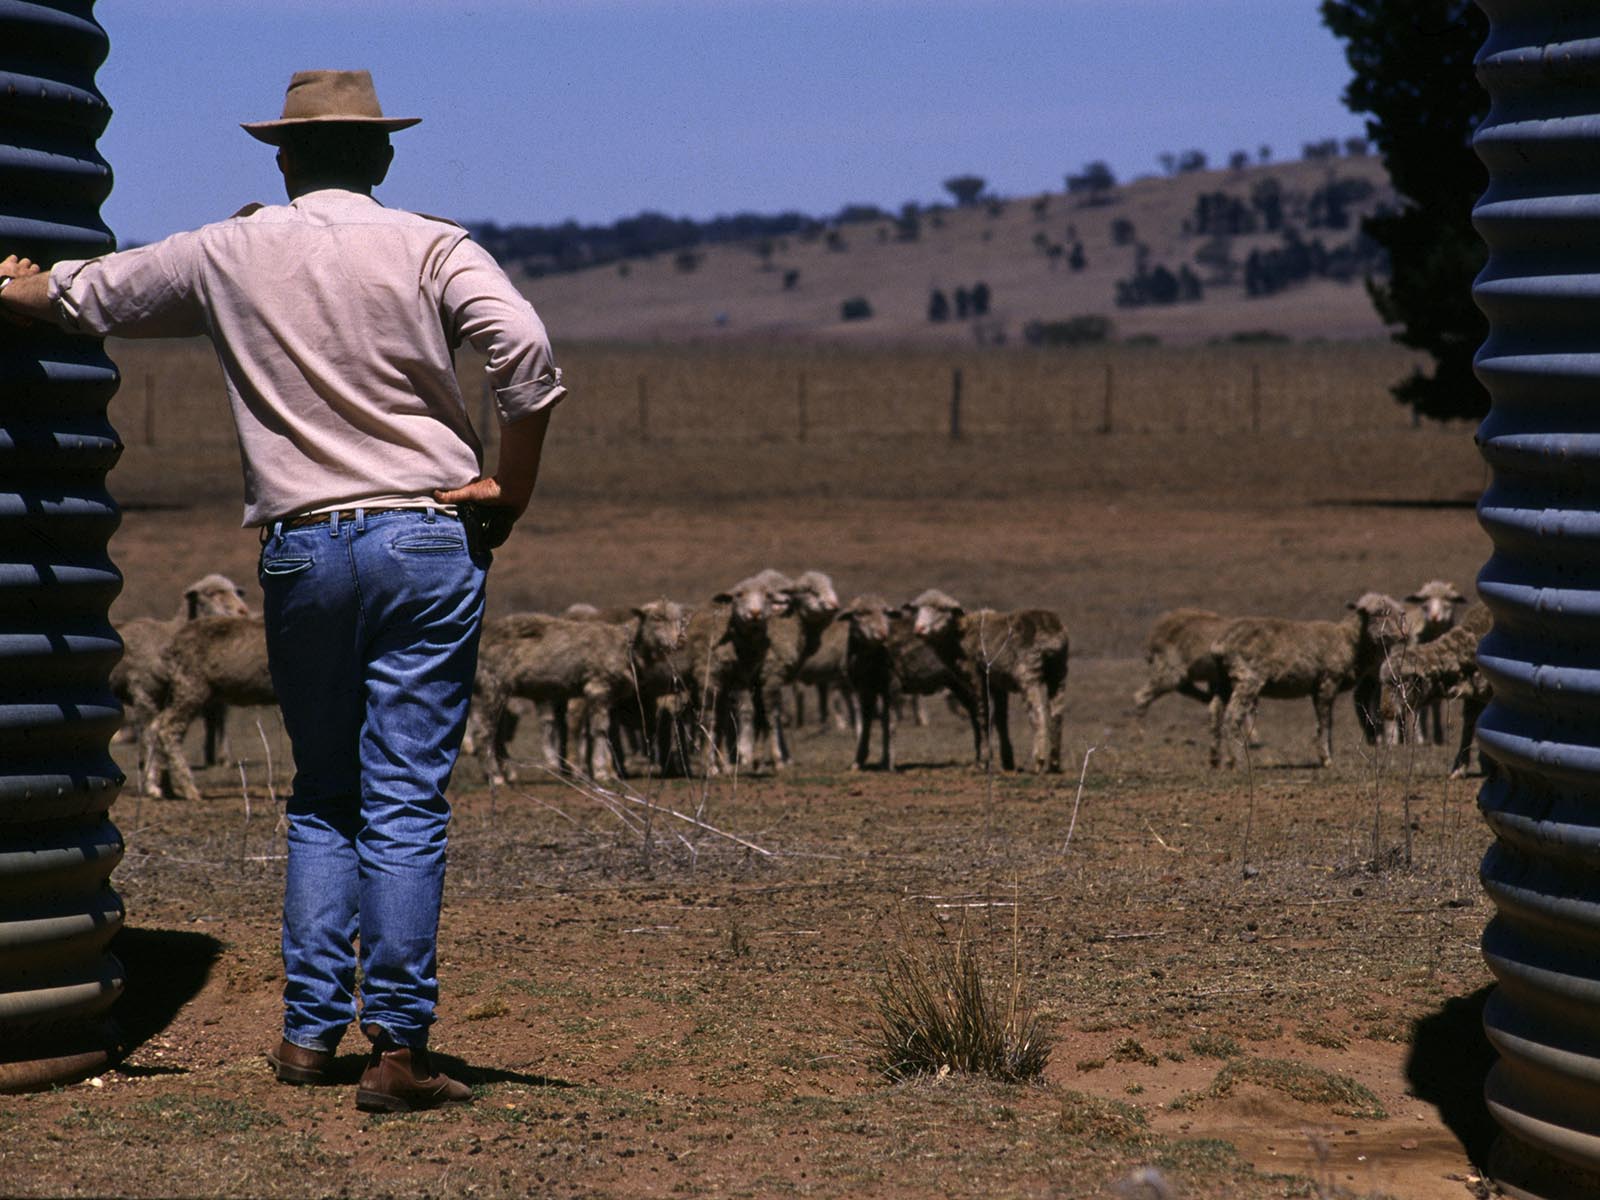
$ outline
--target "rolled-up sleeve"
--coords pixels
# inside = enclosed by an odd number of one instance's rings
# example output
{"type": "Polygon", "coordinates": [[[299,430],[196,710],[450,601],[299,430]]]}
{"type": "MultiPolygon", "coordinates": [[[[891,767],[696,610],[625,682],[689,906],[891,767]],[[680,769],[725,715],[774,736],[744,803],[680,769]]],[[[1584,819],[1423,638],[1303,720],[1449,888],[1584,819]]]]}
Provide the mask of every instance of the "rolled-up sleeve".
{"type": "Polygon", "coordinates": [[[206,332],[205,314],[197,296],[196,234],[187,232],[144,247],[87,260],[59,261],[51,270],[47,295],[63,323],[74,331],[97,336],[150,337],[196,336],[206,332]]]}
{"type": "Polygon", "coordinates": [[[441,310],[453,337],[466,341],[485,356],[501,422],[512,423],[558,403],[567,396],[560,369],[556,367],[545,327],[530,303],[515,288],[491,255],[463,236],[448,252],[437,275],[441,282],[441,310]]]}

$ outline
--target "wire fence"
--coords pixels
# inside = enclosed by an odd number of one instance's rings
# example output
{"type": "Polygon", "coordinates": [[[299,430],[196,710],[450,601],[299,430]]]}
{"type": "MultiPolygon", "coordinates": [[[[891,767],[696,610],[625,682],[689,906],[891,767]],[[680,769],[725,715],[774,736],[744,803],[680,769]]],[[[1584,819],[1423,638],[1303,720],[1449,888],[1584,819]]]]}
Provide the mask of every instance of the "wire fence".
{"type": "MultiPolygon", "coordinates": [[[[1410,411],[1394,401],[1389,389],[1423,363],[1414,352],[1383,342],[1213,346],[1182,348],[1124,346],[1066,351],[949,351],[748,345],[633,346],[574,344],[559,350],[573,398],[560,415],[562,437],[610,441],[820,442],[838,438],[915,436],[1048,438],[1185,433],[1311,436],[1348,429],[1399,429],[1415,424],[1410,411]]],[[[233,446],[234,436],[215,359],[204,343],[154,344],[120,343],[110,348],[123,373],[123,385],[111,405],[112,418],[128,444],[174,447],[192,456],[233,446]]],[[[459,364],[463,389],[473,421],[493,440],[494,410],[480,362],[465,354],[459,364]]]]}

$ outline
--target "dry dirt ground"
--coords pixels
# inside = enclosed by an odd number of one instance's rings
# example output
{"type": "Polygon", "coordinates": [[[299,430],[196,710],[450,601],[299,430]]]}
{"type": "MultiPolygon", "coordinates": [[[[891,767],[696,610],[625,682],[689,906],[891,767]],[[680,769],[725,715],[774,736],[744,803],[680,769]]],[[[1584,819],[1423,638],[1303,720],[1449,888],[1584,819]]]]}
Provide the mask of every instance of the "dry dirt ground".
{"type": "MultiPolygon", "coordinates": [[[[466,1196],[1113,1196],[1135,1168],[1154,1167],[1185,1197],[1384,1197],[1448,1200],[1475,1195],[1492,1133],[1478,1095],[1487,1055],[1477,1021],[1488,979],[1476,942],[1490,914],[1474,876],[1488,837],[1474,810],[1475,780],[1448,782],[1443,749],[1367,750],[1340,704],[1334,768],[1314,768],[1309,702],[1267,702],[1246,770],[1208,771],[1203,709],[1176,696],[1161,700],[1141,728],[1126,713],[1149,620],[1177,603],[1328,618],[1369,587],[1402,592],[1437,574],[1468,586],[1488,551],[1469,504],[1482,476],[1466,431],[1203,446],[1109,438],[1096,445],[882,446],[811,451],[804,482],[784,473],[784,448],[563,446],[558,428],[538,512],[500,555],[492,577],[495,610],[668,595],[693,600],[763,566],[828,569],[842,590],[906,596],[934,583],[971,602],[1057,607],[1074,633],[1063,776],[983,775],[965,765],[965,729],[940,703],[900,730],[898,773],[848,772],[849,737],[811,724],[798,731],[795,768],[703,782],[635,779],[621,807],[537,771],[531,736],[517,744],[525,781],[494,793],[469,763],[458,771],[435,1048],[477,1091],[470,1108],[378,1118],[354,1110],[359,1034],[348,1039],[337,1087],[278,1086],[260,1058],[278,1030],[277,917],[288,750],[270,710],[233,714],[230,764],[202,773],[201,805],[123,796],[112,811],[129,848],[114,880],[130,915],[114,949],[127,966],[127,1060],[95,1081],[47,1093],[0,1098],[0,1159],[7,1194],[466,1196]],[[955,1077],[889,1084],[872,1064],[877,995],[888,956],[960,937],[1002,990],[1016,971],[1056,1044],[1040,1083],[1008,1085],[955,1077]]],[[[131,505],[112,551],[128,579],[117,617],[170,612],[183,582],[215,569],[253,586],[255,549],[225,481],[206,481],[188,507],[139,507],[140,497],[174,490],[172,466],[132,454],[113,486],[131,505]]]]}

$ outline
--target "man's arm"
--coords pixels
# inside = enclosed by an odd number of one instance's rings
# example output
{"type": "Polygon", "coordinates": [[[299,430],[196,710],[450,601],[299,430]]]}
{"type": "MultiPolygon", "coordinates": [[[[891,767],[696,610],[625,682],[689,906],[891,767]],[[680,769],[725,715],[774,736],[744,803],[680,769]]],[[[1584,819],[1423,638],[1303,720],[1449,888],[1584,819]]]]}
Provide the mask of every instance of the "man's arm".
{"type": "Polygon", "coordinates": [[[444,504],[471,502],[510,508],[519,516],[526,510],[537,480],[551,409],[546,407],[516,421],[502,424],[498,460],[495,472],[459,488],[434,490],[434,499],[444,504]]]}

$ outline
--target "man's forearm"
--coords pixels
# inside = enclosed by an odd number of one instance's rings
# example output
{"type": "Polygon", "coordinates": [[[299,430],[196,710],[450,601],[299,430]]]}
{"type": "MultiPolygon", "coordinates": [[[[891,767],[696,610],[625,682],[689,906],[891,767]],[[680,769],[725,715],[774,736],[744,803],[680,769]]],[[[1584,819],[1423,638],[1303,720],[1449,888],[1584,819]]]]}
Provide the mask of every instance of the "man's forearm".
{"type": "Polygon", "coordinates": [[[15,276],[0,289],[0,312],[15,319],[35,320],[58,324],[56,311],[48,296],[49,275],[46,271],[36,274],[15,276]]]}
{"type": "Polygon", "coordinates": [[[544,443],[550,420],[550,409],[546,408],[514,422],[502,425],[497,468],[494,475],[502,491],[501,503],[520,513],[527,507],[537,481],[544,443]]]}

